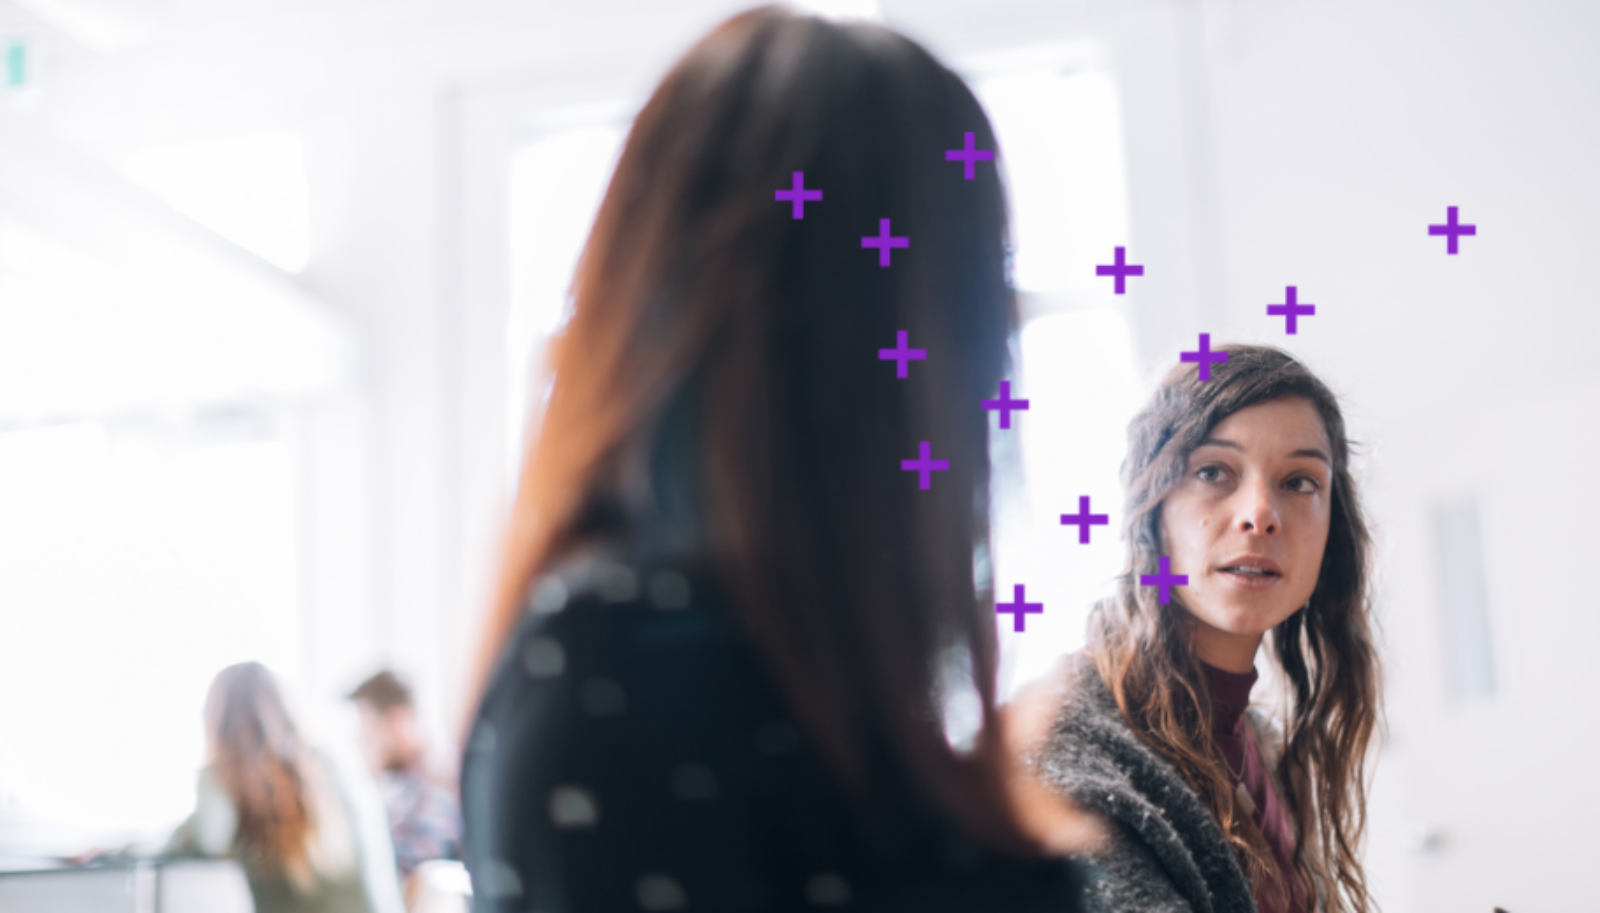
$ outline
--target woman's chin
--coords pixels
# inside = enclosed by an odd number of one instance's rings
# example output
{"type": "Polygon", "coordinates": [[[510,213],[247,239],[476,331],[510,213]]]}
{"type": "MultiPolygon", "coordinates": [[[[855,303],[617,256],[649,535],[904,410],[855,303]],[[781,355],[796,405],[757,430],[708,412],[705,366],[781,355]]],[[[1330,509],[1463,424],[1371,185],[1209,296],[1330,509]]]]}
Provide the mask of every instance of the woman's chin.
{"type": "Polygon", "coordinates": [[[1211,599],[1201,612],[1191,612],[1211,628],[1223,633],[1239,636],[1262,636],[1291,616],[1297,607],[1289,604],[1282,593],[1268,590],[1245,593],[1235,592],[1215,595],[1223,597],[1211,599]]]}

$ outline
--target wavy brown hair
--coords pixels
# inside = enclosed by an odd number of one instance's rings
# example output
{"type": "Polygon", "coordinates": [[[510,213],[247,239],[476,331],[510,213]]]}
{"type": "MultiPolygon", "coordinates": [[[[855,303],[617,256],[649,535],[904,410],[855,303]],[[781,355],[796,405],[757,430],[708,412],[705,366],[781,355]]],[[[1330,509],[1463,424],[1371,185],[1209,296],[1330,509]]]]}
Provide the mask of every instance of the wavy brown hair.
{"type": "Polygon", "coordinates": [[[1273,347],[1223,346],[1229,360],[1213,366],[1210,381],[1201,382],[1194,367],[1180,364],[1167,373],[1147,406],[1129,424],[1129,451],[1122,467],[1128,559],[1114,595],[1098,604],[1091,615],[1089,653],[1133,731],[1176,767],[1214,816],[1235,849],[1257,895],[1282,905],[1288,891],[1261,833],[1237,802],[1226,763],[1212,742],[1210,696],[1186,629],[1186,614],[1177,601],[1161,606],[1152,588],[1137,586],[1138,575],[1156,572],[1162,551],[1161,508],[1165,496],[1183,479],[1189,455],[1225,417],[1249,406],[1287,397],[1304,398],[1320,413],[1332,447],[1332,497],[1329,535],[1318,579],[1308,603],[1271,631],[1269,653],[1288,686],[1283,750],[1277,772],[1295,831],[1294,875],[1309,898],[1331,913],[1364,913],[1373,907],[1359,854],[1365,828],[1367,752],[1380,718],[1380,680],[1369,591],[1371,541],[1349,465],[1351,447],[1335,395],[1295,358],[1273,347]]]}
{"type": "Polygon", "coordinates": [[[250,869],[284,877],[292,884],[303,889],[312,883],[309,840],[316,827],[303,764],[302,742],[270,672],[259,663],[246,662],[223,669],[214,679],[206,704],[206,722],[213,753],[212,763],[237,812],[236,847],[250,869]]]}
{"type": "Polygon", "coordinates": [[[981,148],[996,148],[990,124],[967,85],[917,44],[879,25],[840,24],[767,6],[737,16],[715,29],[673,67],[638,114],[596,218],[575,279],[571,315],[547,357],[553,386],[514,504],[502,573],[478,665],[479,684],[502,649],[537,575],[596,539],[671,542],[711,569],[820,756],[859,803],[893,814],[908,788],[931,799],[986,844],[1029,854],[1041,846],[1021,822],[1055,798],[1041,790],[1026,804],[1004,789],[1013,762],[1000,741],[994,698],[996,639],[992,592],[974,579],[974,553],[988,545],[988,414],[980,407],[1005,375],[1017,308],[1006,278],[1006,209],[998,174],[989,166],[969,180],[943,154],[971,133],[981,148]],[[950,655],[962,656],[982,713],[973,749],[958,752],[945,735],[937,695],[950,655]],[[885,219],[910,240],[885,269],[859,242],[885,219]],[[796,172],[826,195],[797,218],[773,196],[796,172]],[[950,463],[926,491],[899,463],[918,454],[920,441],[950,463]],[[876,352],[894,345],[899,330],[927,354],[904,380],[876,352]]]}

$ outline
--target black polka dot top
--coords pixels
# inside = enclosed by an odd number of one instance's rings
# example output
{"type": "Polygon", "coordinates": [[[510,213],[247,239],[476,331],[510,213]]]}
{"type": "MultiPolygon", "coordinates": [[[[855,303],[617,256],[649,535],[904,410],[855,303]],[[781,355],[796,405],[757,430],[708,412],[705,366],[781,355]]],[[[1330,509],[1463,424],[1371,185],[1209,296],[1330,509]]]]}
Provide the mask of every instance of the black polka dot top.
{"type": "Polygon", "coordinates": [[[1084,869],[1068,860],[1019,860],[982,850],[949,825],[909,827],[920,837],[886,857],[878,840],[868,853],[857,814],[785,709],[776,686],[711,585],[684,564],[624,560],[619,552],[593,552],[534,582],[519,626],[498,662],[474,725],[462,766],[464,849],[477,913],[614,913],[629,911],[860,911],[922,913],[939,911],[1071,913],[1078,910],[1084,869]]]}

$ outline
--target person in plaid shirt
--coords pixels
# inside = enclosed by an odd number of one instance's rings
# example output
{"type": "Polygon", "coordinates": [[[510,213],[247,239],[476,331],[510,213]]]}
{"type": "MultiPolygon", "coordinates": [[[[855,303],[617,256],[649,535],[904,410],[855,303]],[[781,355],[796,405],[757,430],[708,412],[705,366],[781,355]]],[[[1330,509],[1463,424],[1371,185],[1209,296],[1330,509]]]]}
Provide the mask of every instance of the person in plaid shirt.
{"type": "Polygon", "coordinates": [[[419,864],[430,859],[460,859],[461,820],[459,804],[455,794],[430,776],[425,763],[426,745],[420,729],[410,688],[396,674],[384,669],[366,680],[349,695],[360,713],[365,753],[384,796],[399,878],[406,887],[419,864]]]}

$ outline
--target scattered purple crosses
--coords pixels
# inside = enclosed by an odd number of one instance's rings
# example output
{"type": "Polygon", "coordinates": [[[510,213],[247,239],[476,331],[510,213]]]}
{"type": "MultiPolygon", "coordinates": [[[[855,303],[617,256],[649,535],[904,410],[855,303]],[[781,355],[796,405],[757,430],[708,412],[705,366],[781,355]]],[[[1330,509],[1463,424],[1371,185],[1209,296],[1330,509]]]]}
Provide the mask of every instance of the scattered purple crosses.
{"type": "Polygon", "coordinates": [[[1141,575],[1140,580],[1141,586],[1159,586],[1159,603],[1165,605],[1169,603],[1171,587],[1187,585],[1188,581],[1187,575],[1175,575],[1170,573],[1170,557],[1162,555],[1159,559],[1159,573],[1155,575],[1141,575]]]}
{"type": "Polygon", "coordinates": [[[1115,247],[1114,252],[1114,264],[1096,266],[1096,276],[1113,276],[1115,281],[1114,294],[1120,295],[1125,294],[1126,286],[1126,279],[1131,276],[1144,276],[1144,267],[1140,265],[1126,264],[1125,259],[1125,247],[1115,247]]]}
{"type": "Polygon", "coordinates": [[[979,150],[975,148],[975,134],[971,132],[964,132],[964,148],[957,150],[946,150],[945,155],[946,161],[962,161],[964,165],[964,179],[970,181],[975,179],[975,162],[980,161],[992,161],[994,157],[994,150],[979,150]]]}
{"type": "Polygon", "coordinates": [[[949,462],[945,460],[934,460],[930,458],[930,442],[923,440],[920,444],[918,460],[901,460],[901,467],[903,471],[917,471],[920,477],[919,490],[929,490],[931,486],[931,473],[935,471],[949,471],[949,462]]]}
{"type": "Polygon", "coordinates": [[[789,190],[775,190],[775,200],[792,202],[792,219],[799,220],[804,218],[804,206],[807,201],[820,201],[823,197],[822,191],[813,189],[809,190],[803,188],[803,172],[796,170],[793,174],[793,187],[789,190]]]}
{"type": "Polygon", "coordinates": [[[1458,223],[1458,206],[1448,206],[1447,211],[1447,220],[1445,224],[1429,225],[1429,236],[1443,235],[1447,237],[1447,255],[1458,255],[1458,243],[1461,236],[1476,236],[1476,225],[1458,223]]]}
{"type": "Polygon", "coordinates": [[[1198,367],[1199,381],[1208,382],[1211,378],[1211,372],[1210,367],[1212,362],[1226,362],[1230,356],[1225,352],[1214,352],[1210,351],[1209,333],[1200,333],[1199,338],[1199,350],[1194,352],[1186,351],[1180,353],[1180,362],[1196,362],[1198,367]]]}
{"type": "Polygon", "coordinates": [[[1311,316],[1315,314],[1315,306],[1311,304],[1300,304],[1297,300],[1297,287],[1292,285],[1286,287],[1286,304],[1269,304],[1266,311],[1269,316],[1286,316],[1286,334],[1291,335],[1297,334],[1297,317],[1302,316],[1311,316]]]}
{"type": "Polygon", "coordinates": [[[1090,496],[1079,496],[1079,514],[1061,514],[1060,519],[1061,525],[1078,525],[1079,543],[1087,545],[1090,541],[1091,526],[1096,525],[1109,525],[1109,516],[1105,514],[1090,514],[1090,496]]]}
{"type": "Polygon", "coordinates": [[[1029,603],[1025,601],[1024,592],[1024,585],[1019,584],[1014,586],[1014,602],[1010,603],[1001,602],[996,604],[996,614],[1012,614],[1015,632],[1023,632],[1025,628],[1025,617],[1029,614],[1043,614],[1043,603],[1029,603]]]}
{"type": "Polygon", "coordinates": [[[890,232],[890,219],[883,217],[880,221],[880,234],[876,236],[864,236],[861,240],[861,248],[875,247],[879,249],[879,267],[890,267],[891,252],[892,248],[909,248],[909,238],[905,236],[895,237],[890,232]]]}
{"type": "Polygon", "coordinates": [[[916,360],[926,360],[926,349],[913,349],[908,347],[908,331],[900,330],[897,333],[897,347],[893,349],[878,349],[878,356],[880,361],[897,361],[897,378],[903,379],[908,377],[908,362],[916,360]]]}
{"type": "Polygon", "coordinates": [[[1010,414],[1012,410],[1023,411],[1029,409],[1029,401],[1024,399],[1014,400],[1010,398],[1010,391],[1011,385],[1009,381],[1000,381],[999,400],[982,399],[982,407],[986,410],[991,411],[998,410],[1000,414],[1000,429],[1010,429],[1010,414]]]}

